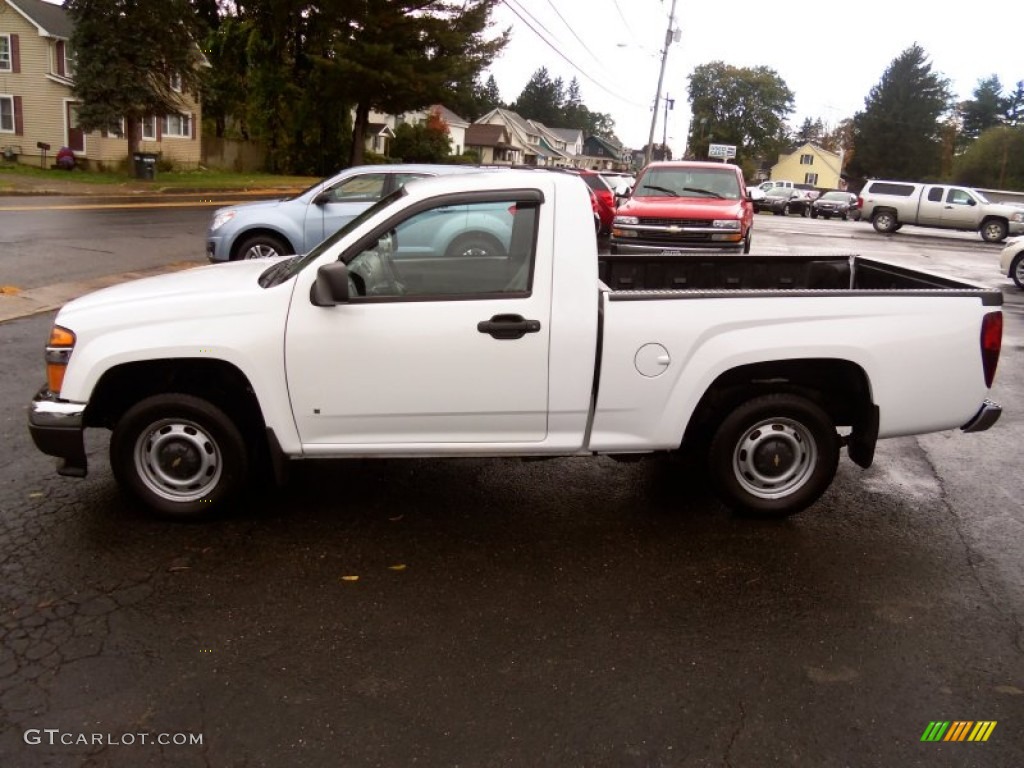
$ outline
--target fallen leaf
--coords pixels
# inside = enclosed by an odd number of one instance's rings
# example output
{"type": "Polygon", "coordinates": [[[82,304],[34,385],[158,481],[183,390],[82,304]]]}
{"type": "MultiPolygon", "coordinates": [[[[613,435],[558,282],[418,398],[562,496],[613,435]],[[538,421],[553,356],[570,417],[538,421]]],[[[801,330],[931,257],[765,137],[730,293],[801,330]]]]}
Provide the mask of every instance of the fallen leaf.
{"type": "Polygon", "coordinates": [[[400,515],[393,517],[388,517],[389,521],[397,522],[403,519],[404,515],[400,515]]]}
{"type": "Polygon", "coordinates": [[[361,578],[357,575],[343,575],[340,580],[352,582],[357,581],[361,578]]]}
{"type": "Polygon", "coordinates": [[[42,492],[33,492],[28,494],[28,498],[33,499],[40,498],[44,497],[45,494],[42,492]]]}
{"type": "Polygon", "coordinates": [[[396,571],[403,571],[407,569],[407,564],[395,564],[390,566],[389,565],[389,570],[396,571]]]}

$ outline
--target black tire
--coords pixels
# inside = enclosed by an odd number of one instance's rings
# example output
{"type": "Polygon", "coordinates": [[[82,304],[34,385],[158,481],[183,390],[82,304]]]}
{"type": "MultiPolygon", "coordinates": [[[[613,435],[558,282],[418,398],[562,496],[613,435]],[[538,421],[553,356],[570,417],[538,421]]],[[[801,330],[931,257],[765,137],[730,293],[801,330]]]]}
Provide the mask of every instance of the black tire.
{"type": "Polygon", "coordinates": [[[780,216],[785,215],[788,211],[787,207],[781,210],[774,210],[772,211],[773,215],[780,216]]]}
{"type": "Polygon", "coordinates": [[[748,233],[744,240],[743,251],[744,254],[749,254],[751,249],[752,235],[748,230],[748,233]]]}
{"type": "Polygon", "coordinates": [[[806,397],[785,393],[776,393],[756,397],[743,403],[727,416],[716,431],[709,449],[710,474],[721,499],[739,513],[765,518],[781,518],[797,513],[814,503],[829,487],[837,470],[840,442],[831,419],[823,409],[806,397]]]}
{"type": "Polygon", "coordinates": [[[459,257],[476,257],[505,256],[505,250],[501,243],[492,236],[481,232],[471,232],[459,236],[452,241],[446,249],[446,257],[454,258],[459,257]]]}
{"type": "Polygon", "coordinates": [[[114,427],[110,445],[110,459],[113,472],[119,483],[149,507],[164,516],[177,519],[195,519],[208,515],[243,488],[248,473],[249,459],[245,442],[238,428],[223,411],[206,400],[187,394],[171,393],[151,396],[134,405],[123,414],[114,427]]]}
{"type": "Polygon", "coordinates": [[[243,260],[288,255],[292,255],[295,249],[280,237],[268,234],[258,234],[247,237],[240,241],[232,256],[232,260],[243,260]]]}
{"type": "Polygon", "coordinates": [[[1011,262],[1010,269],[1010,277],[1019,289],[1024,290],[1024,251],[1020,251],[1011,262]]]}
{"type": "Polygon", "coordinates": [[[1006,223],[998,219],[990,219],[982,223],[980,230],[981,238],[987,242],[994,243],[1002,242],[1006,237],[1008,233],[1008,227],[1006,223]]]}
{"type": "Polygon", "coordinates": [[[842,220],[844,221],[848,221],[849,219],[849,214],[844,212],[842,215],[842,220]]]}
{"type": "Polygon", "coordinates": [[[895,232],[899,227],[898,221],[895,214],[889,211],[878,211],[872,218],[872,224],[875,230],[881,233],[888,233],[895,232]]]}
{"type": "MultiPolygon", "coordinates": [[[[818,218],[818,213],[812,209],[811,214],[810,212],[810,217],[814,219],[818,218]]],[[[828,218],[827,216],[824,218],[828,218]]]]}

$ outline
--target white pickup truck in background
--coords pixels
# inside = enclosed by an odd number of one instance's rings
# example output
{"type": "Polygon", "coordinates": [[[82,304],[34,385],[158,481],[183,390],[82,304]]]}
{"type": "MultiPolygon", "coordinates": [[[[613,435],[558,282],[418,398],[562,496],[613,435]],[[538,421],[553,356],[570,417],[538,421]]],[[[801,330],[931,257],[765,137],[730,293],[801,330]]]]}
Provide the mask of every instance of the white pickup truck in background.
{"type": "Polygon", "coordinates": [[[937,276],[852,256],[650,255],[598,256],[587,187],[575,176],[524,170],[416,180],[385,198],[306,255],[213,265],[109,288],[73,301],[58,312],[46,350],[48,381],[31,402],[28,427],[39,449],[58,458],[61,475],[85,476],[84,430],[111,428],[110,459],[117,480],[155,511],[179,518],[203,516],[235,495],[266,466],[283,480],[289,460],[354,457],[447,456],[546,457],[602,454],[625,456],[699,447],[721,498],[738,510],[766,516],[791,515],[816,501],[833,480],[842,446],[861,467],[871,465],[876,439],[950,429],[984,430],[1001,412],[987,400],[1001,345],[1001,293],[937,276]],[[435,248],[452,226],[494,238],[501,247],[452,255],[435,248]]]}
{"type": "Polygon", "coordinates": [[[862,220],[870,220],[876,231],[883,233],[895,232],[905,224],[952,230],[977,231],[986,242],[1001,242],[1009,235],[1024,234],[1024,208],[1001,203],[992,203],[980,191],[960,186],[877,180],[871,180],[864,186],[859,197],[862,220]]]}

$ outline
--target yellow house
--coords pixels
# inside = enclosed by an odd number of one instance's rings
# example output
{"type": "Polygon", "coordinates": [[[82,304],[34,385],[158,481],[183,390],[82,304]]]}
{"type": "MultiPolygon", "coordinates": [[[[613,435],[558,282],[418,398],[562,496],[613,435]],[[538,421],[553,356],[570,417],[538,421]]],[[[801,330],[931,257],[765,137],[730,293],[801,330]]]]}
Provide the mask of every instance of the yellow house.
{"type": "MultiPolygon", "coordinates": [[[[38,0],[0,0],[0,160],[30,164],[43,163],[52,165],[58,150],[66,146],[73,151],[79,163],[90,166],[113,166],[127,159],[128,149],[127,140],[113,131],[84,132],[77,124],[77,102],[73,94],[74,58],[69,43],[73,28],[70,18],[63,7],[38,0]]],[[[148,117],[142,121],[139,151],[158,154],[163,159],[182,166],[197,166],[200,161],[201,111],[197,97],[183,92],[181,114],[148,117]]]]}
{"type": "Polygon", "coordinates": [[[824,149],[812,143],[806,143],[789,155],[779,155],[779,160],[771,169],[771,181],[790,181],[796,184],[807,184],[826,189],[845,189],[845,183],[841,180],[842,155],[824,149]]]}

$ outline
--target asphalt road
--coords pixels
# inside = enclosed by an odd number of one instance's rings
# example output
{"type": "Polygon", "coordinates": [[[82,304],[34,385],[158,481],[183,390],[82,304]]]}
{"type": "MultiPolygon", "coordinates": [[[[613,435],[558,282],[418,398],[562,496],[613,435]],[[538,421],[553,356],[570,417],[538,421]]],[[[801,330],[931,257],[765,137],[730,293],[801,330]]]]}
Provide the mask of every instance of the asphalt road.
{"type": "MultiPolygon", "coordinates": [[[[966,238],[882,237],[851,224],[760,216],[754,249],[852,250],[918,263],[1006,288],[1004,351],[993,395],[1007,409],[998,426],[982,434],[947,433],[882,442],[870,471],[843,460],[834,488],[815,507],[789,521],[767,524],[734,518],[707,492],[699,471],[662,458],[626,464],[604,459],[332,462],[299,467],[285,490],[257,488],[237,514],[201,526],[156,522],[120,495],[105,463],[106,436],[90,435],[90,476],[84,480],[60,479],[27,437],[24,409],[42,379],[41,347],[53,314],[40,314],[0,325],[0,766],[678,766],[1019,766],[1024,752],[1024,510],[1020,495],[1020,447],[1024,431],[1024,297],[993,272],[996,249],[966,238]],[[986,743],[922,743],[924,729],[934,720],[998,722],[986,743]]],[[[139,211],[114,221],[90,213],[75,226],[118,264],[136,257],[126,242],[157,243],[165,260],[185,259],[209,211],[139,211]]],[[[104,260],[27,241],[61,279],[70,269],[110,269],[104,260]]],[[[68,238],[68,221],[39,220],[59,238],[68,238]]]]}

